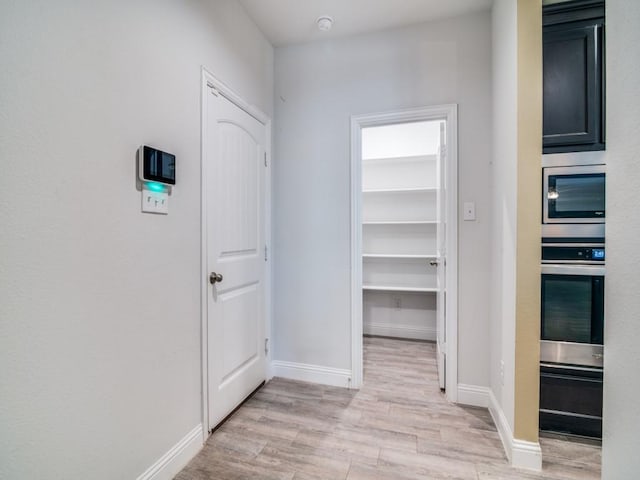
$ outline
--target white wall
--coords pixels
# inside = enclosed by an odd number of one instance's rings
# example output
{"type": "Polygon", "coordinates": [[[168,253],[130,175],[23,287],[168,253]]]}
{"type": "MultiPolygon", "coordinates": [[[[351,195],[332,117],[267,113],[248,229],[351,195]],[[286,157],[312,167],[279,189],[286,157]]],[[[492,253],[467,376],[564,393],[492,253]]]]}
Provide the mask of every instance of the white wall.
{"type": "Polygon", "coordinates": [[[516,250],[517,165],[517,4],[511,0],[495,0],[493,7],[492,17],[493,31],[493,156],[491,168],[491,208],[494,213],[491,231],[491,267],[490,346],[491,356],[490,361],[491,389],[513,432],[514,425],[514,390],[515,344],[516,250]],[[504,371],[501,375],[501,361],[504,361],[504,371]]]}
{"type": "Polygon", "coordinates": [[[0,478],[27,478],[108,479],[137,477],[201,422],[200,328],[200,66],[205,65],[248,100],[270,114],[273,100],[273,50],[235,1],[118,1],[105,2],[41,1],[2,2],[0,6],[0,225],[0,478]],[[135,150],[142,142],[154,145],[177,154],[177,180],[167,217],[140,213],[140,193],[136,191],[135,150]]]}
{"type": "Polygon", "coordinates": [[[361,137],[362,159],[373,159],[430,155],[437,155],[440,144],[440,128],[443,121],[424,121],[362,128],[361,137]]]}
{"type": "Polygon", "coordinates": [[[449,103],[459,103],[459,201],[476,201],[478,221],[459,223],[459,325],[459,383],[489,385],[488,361],[489,231],[489,165],[491,146],[491,31],[489,11],[413,27],[336,40],[276,49],[276,63],[274,195],[274,323],[277,335],[274,341],[274,359],[350,370],[350,210],[349,187],[350,115],[449,103]]]}
{"type": "Polygon", "coordinates": [[[640,471],[640,439],[639,435],[640,413],[637,402],[640,395],[640,377],[637,373],[637,367],[640,363],[640,298],[638,294],[640,260],[636,254],[640,232],[640,218],[634,211],[640,189],[639,153],[640,149],[640,112],[636,101],[640,96],[640,65],[628,47],[640,44],[638,21],[640,17],[640,3],[634,0],[606,2],[607,42],[606,46],[607,98],[607,273],[605,339],[602,479],[607,480],[619,480],[636,477],[640,471]]]}

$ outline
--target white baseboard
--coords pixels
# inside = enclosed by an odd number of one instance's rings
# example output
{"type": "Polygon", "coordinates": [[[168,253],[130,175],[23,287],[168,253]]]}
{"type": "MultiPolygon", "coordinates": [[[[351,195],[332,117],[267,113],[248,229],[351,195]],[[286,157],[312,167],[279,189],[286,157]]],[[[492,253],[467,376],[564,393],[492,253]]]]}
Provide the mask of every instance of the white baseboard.
{"type": "Polygon", "coordinates": [[[365,323],[363,325],[363,333],[369,335],[384,336],[423,340],[435,341],[437,337],[436,329],[429,327],[422,327],[402,325],[382,323],[365,323]]]}
{"type": "Polygon", "coordinates": [[[489,388],[489,410],[496,426],[508,459],[513,467],[538,471],[542,471],[542,455],[540,446],[538,442],[532,442],[516,439],[514,437],[507,419],[493,392],[489,388]]]}
{"type": "Polygon", "coordinates": [[[458,384],[457,403],[471,406],[487,408],[489,407],[489,388],[487,387],[464,384],[458,384]]]}
{"type": "Polygon", "coordinates": [[[511,461],[512,455],[513,436],[511,432],[511,428],[505,415],[492,390],[489,390],[489,410],[502,442],[504,450],[510,462],[511,461]]]}
{"type": "Polygon", "coordinates": [[[511,463],[514,467],[538,471],[542,471],[542,457],[541,448],[539,442],[531,442],[517,439],[513,439],[513,443],[511,463]]]}
{"type": "Polygon", "coordinates": [[[340,369],[329,367],[282,361],[272,361],[271,370],[274,376],[296,380],[348,388],[351,386],[351,371],[346,369],[340,369]]]}
{"type": "Polygon", "coordinates": [[[199,452],[203,445],[203,429],[202,424],[199,424],[176,444],[166,453],[137,478],[137,480],[172,480],[178,472],[199,452]]]}

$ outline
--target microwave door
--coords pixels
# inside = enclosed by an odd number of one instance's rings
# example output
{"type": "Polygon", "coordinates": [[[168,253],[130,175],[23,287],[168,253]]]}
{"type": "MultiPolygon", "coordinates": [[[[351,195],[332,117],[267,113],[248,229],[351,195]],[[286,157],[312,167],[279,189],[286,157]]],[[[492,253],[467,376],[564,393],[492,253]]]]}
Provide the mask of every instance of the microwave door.
{"type": "Polygon", "coordinates": [[[566,220],[567,219],[582,219],[591,220],[604,218],[605,203],[604,174],[580,174],[578,175],[553,175],[549,177],[549,190],[548,197],[550,218],[566,220]]]}
{"type": "Polygon", "coordinates": [[[545,168],[544,173],[543,206],[544,223],[604,223],[605,211],[605,175],[603,166],[584,166],[579,167],[545,168]]]}

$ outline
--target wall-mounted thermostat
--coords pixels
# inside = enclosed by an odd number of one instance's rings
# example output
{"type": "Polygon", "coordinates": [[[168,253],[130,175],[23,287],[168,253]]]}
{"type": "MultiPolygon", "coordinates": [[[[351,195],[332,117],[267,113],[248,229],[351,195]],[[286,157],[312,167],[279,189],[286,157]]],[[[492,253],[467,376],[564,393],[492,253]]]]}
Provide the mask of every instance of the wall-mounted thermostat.
{"type": "Polygon", "coordinates": [[[169,192],[172,185],[176,184],[176,159],[175,155],[162,151],[146,145],[142,145],[139,150],[138,160],[139,166],[139,177],[142,182],[142,212],[161,214],[168,214],[168,208],[169,192]]]}
{"type": "Polygon", "coordinates": [[[144,145],[141,145],[139,155],[139,173],[140,179],[144,182],[154,182],[169,185],[175,185],[176,181],[175,169],[176,159],[175,155],[144,145]]]}

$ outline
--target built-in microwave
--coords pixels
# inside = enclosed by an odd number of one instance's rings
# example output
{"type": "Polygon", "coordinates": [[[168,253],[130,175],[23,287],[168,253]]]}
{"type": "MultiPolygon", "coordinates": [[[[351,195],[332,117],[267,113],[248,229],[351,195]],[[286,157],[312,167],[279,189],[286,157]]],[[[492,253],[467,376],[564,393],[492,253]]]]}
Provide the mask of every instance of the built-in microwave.
{"type": "Polygon", "coordinates": [[[583,223],[605,223],[605,165],[585,165],[584,166],[548,167],[543,169],[543,223],[548,224],[558,223],[562,224],[583,223]]]}

